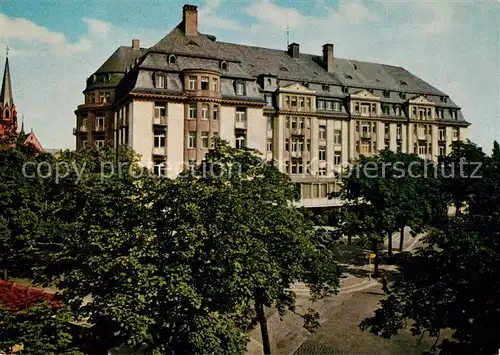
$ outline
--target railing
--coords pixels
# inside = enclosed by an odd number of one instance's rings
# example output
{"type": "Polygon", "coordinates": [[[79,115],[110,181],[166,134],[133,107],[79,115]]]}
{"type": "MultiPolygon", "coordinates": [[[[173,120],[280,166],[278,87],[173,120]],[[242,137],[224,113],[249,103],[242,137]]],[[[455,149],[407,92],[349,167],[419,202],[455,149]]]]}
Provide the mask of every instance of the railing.
{"type": "Polygon", "coordinates": [[[166,125],[167,123],[167,117],[165,116],[161,116],[159,117],[155,117],[154,120],[154,124],[161,125],[166,125]]]}
{"type": "Polygon", "coordinates": [[[96,126],[95,129],[95,131],[104,131],[104,126],[96,126]]]}
{"type": "Polygon", "coordinates": [[[371,136],[371,132],[361,132],[361,137],[366,138],[370,138],[371,136]]]}
{"type": "Polygon", "coordinates": [[[79,128],[79,132],[87,132],[87,127],[86,126],[82,126],[79,128]]]}
{"type": "Polygon", "coordinates": [[[153,150],[153,154],[156,155],[165,155],[165,147],[154,147],[153,150]]]}
{"type": "Polygon", "coordinates": [[[298,158],[302,157],[302,151],[293,151],[292,150],[291,155],[293,158],[298,158]]]}

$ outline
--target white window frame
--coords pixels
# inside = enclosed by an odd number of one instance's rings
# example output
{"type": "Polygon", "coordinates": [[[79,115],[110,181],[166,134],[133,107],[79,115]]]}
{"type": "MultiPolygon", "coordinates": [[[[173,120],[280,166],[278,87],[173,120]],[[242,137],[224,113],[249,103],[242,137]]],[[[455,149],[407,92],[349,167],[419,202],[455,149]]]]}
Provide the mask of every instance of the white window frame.
{"type": "Polygon", "coordinates": [[[218,78],[212,78],[212,91],[217,92],[218,92],[218,78]]]}
{"type": "Polygon", "coordinates": [[[104,131],[105,127],[105,116],[100,116],[96,117],[96,125],[95,130],[98,131],[104,131]]]}
{"type": "Polygon", "coordinates": [[[197,118],[197,104],[189,104],[188,108],[189,112],[188,117],[189,120],[196,120],[197,118]]]}
{"type": "Polygon", "coordinates": [[[326,146],[320,146],[318,152],[318,157],[320,161],[325,161],[327,160],[326,153],[326,146]]]}
{"type": "Polygon", "coordinates": [[[236,85],[236,95],[243,96],[241,95],[245,95],[245,83],[241,82],[237,82],[236,85]]]}
{"type": "Polygon", "coordinates": [[[155,75],[155,87],[158,88],[165,88],[165,76],[163,75],[155,75]]]}
{"type": "Polygon", "coordinates": [[[210,78],[207,76],[202,76],[201,79],[201,90],[210,90],[210,78]],[[204,84],[205,83],[206,83],[206,87],[205,89],[203,88],[204,84]]]}
{"type": "Polygon", "coordinates": [[[334,132],[334,144],[342,144],[342,130],[340,129],[335,129],[334,132]]]}
{"type": "Polygon", "coordinates": [[[209,118],[209,105],[207,104],[202,104],[201,113],[201,118],[204,120],[208,120],[209,118]]]}
{"type": "Polygon", "coordinates": [[[326,101],[325,102],[325,109],[327,110],[331,110],[329,111],[333,110],[333,102],[329,100],[328,100],[326,101]]]}
{"type": "Polygon", "coordinates": [[[155,130],[154,133],[154,148],[164,148],[165,146],[166,138],[166,134],[165,130],[155,130]]]}
{"type": "Polygon", "coordinates": [[[189,90],[197,90],[197,77],[195,76],[189,76],[188,81],[188,86],[189,90]]]}
{"type": "Polygon", "coordinates": [[[334,165],[341,165],[342,159],[341,151],[334,151],[334,156],[333,154],[334,165]]]}
{"type": "Polygon", "coordinates": [[[247,117],[246,119],[247,113],[247,112],[246,108],[236,108],[236,118],[235,116],[236,123],[246,123],[247,117]]]}
{"type": "Polygon", "coordinates": [[[246,147],[246,137],[245,135],[241,135],[237,137],[236,136],[235,143],[237,149],[241,149],[245,147],[246,147]]]}
{"type": "Polygon", "coordinates": [[[201,147],[207,149],[209,148],[209,132],[207,131],[202,131],[201,134],[201,147]]]}
{"type": "Polygon", "coordinates": [[[319,139],[326,139],[326,126],[320,126],[319,125],[318,134],[319,139]]]}
{"type": "Polygon", "coordinates": [[[197,143],[196,145],[197,136],[197,132],[195,131],[189,131],[188,134],[188,149],[196,149],[197,143]]]}

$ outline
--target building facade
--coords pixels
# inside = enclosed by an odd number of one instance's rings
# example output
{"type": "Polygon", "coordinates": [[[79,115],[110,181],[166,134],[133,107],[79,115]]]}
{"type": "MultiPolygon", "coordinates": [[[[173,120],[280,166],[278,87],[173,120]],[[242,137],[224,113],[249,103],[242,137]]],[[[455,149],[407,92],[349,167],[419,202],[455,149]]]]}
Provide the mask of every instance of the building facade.
{"type": "Polygon", "coordinates": [[[313,207],[338,205],[339,201],[327,200],[327,195],[335,190],[341,165],[362,154],[369,155],[385,149],[417,154],[430,160],[447,153],[452,141],[466,138],[468,125],[459,108],[447,95],[401,67],[336,58],[332,43],[323,44],[321,55],[301,54],[299,44],[291,43],[287,51],[220,42],[213,36],[199,33],[197,6],[184,5],[182,22],[151,48],[141,48],[139,40],[132,40],[132,47],[119,47],[88,80],[84,93],[84,103],[77,107],[75,133],[77,150],[91,144],[101,146],[110,141],[117,145],[126,144],[141,155],[141,163],[153,169],[156,174],[174,177],[190,165],[200,163],[211,146],[212,138],[218,136],[236,147],[256,148],[266,160],[272,161],[296,183],[301,192],[303,205],[313,207]]]}

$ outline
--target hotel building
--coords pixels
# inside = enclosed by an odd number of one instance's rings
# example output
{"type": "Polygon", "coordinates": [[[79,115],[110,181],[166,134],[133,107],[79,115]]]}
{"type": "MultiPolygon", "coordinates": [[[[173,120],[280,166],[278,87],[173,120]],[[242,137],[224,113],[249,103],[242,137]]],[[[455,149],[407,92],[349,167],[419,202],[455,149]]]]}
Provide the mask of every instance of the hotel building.
{"type": "Polygon", "coordinates": [[[130,47],[120,46],[87,81],[84,92],[84,102],[76,109],[76,145],[78,150],[89,144],[104,145],[106,141],[128,145],[141,155],[141,164],[150,167],[156,174],[174,177],[189,165],[200,163],[211,146],[213,136],[218,136],[236,147],[256,148],[265,159],[275,162],[283,172],[288,173],[301,192],[301,204],[311,207],[324,207],[338,205],[339,201],[327,200],[327,195],[335,190],[341,163],[385,149],[417,154],[430,160],[447,153],[453,140],[465,140],[469,124],[464,118],[459,108],[447,95],[401,67],[337,58],[332,44],[326,42],[318,51],[320,55],[301,53],[299,44],[291,43],[286,51],[216,41],[216,37],[198,32],[198,13],[196,5],[184,5],[182,22],[151,48],[141,48],[139,40],[134,39],[130,47]]]}

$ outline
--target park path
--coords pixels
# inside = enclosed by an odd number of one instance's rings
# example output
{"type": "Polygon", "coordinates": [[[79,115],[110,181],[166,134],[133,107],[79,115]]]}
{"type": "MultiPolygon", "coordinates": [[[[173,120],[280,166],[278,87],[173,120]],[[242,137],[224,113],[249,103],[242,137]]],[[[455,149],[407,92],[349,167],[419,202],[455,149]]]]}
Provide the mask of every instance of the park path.
{"type": "MultiPolygon", "coordinates": [[[[277,311],[270,307],[266,312],[271,345],[271,350],[273,354],[288,355],[294,354],[308,338],[311,334],[303,328],[303,322],[301,317],[293,314],[288,313],[282,320],[277,311]]],[[[309,291],[305,284],[301,283],[296,283],[293,288],[296,294],[296,311],[299,313],[306,312],[308,308],[313,307],[320,315],[320,323],[327,322],[329,314],[336,305],[340,306],[350,294],[372,288],[378,284],[378,281],[369,279],[366,277],[357,277],[349,273],[341,282],[338,294],[327,299],[316,301],[313,305],[309,300],[309,291]]],[[[261,340],[260,327],[258,326],[250,332],[250,341],[247,347],[247,355],[261,355],[263,351],[261,340]]],[[[404,251],[411,251],[415,249],[419,246],[422,236],[420,235],[414,238],[409,234],[405,234],[404,251]]],[[[370,272],[369,265],[362,266],[351,266],[356,269],[370,272]]],[[[399,232],[398,235],[393,237],[393,245],[399,245],[399,232]]],[[[388,270],[396,269],[394,265],[380,267],[381,269],[388,270]]]]}

